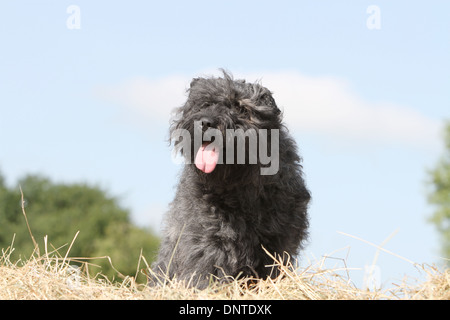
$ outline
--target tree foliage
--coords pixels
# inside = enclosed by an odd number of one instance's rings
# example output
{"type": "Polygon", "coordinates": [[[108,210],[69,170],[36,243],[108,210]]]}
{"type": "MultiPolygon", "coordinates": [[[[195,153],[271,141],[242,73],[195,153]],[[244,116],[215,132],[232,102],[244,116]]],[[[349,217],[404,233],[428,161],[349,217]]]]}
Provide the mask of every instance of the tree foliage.
{"type": "Polygon", "coordinates": [[[441,236],[442,242],[442,252],[445,258],[450,259],[450,122],[448,122],[446,126],[445,135],[445,151],[433,170],[429,171],[429,185],[431,186],[431,190],[429,193],[429,202],[435,206],[435,210],[430,220],[437,228],[441,236]]]}
{"type": "MultiPolygon", "coordinates": [[[[124,275],[135,275],[141,251],[143,255],[149,263],[153,260],[159,245],[159,239],[148,229],[137,227],[131,223],[129,211],[121,207],[118,200],[99,188],[85,184],[57,184],[44,177],[29,175],[22,179],[18,183],[23,190],[25,210],[32,233],[38,244],[42,255],[44,244],[44,236],[48,235],[48,252],[59,248],[59,254],[65,254],[76,233],[80,231],[69,253],[69,257],[83,257],[88,258],[110,256],[114,269],[107,258],[91,260],[90,272],[94,274],[100,272],[108,277],[117,279],[117,273],[114,268],[124,275]],[[101,269],[92,266],[97,264],[101,269]]],[[[5,184],[4,179],[0,173],[0,248],[8,248],[14,238],[14,251],[11,259],[28,258],[33,253],[34,247],[22,211],[21,195],[19,186],[8,188],[5,184]]]]}

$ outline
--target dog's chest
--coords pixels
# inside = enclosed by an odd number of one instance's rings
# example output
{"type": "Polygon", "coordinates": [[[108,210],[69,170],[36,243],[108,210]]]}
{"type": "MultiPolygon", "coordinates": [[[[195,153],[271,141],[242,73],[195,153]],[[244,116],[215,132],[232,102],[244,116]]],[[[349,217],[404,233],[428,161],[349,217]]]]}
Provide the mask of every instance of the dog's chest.
{"type": "Polygon", "coordinates": [[[238,217],[253,219],[256,214],[261,211],[262,199],[250,190],[247,190],[243,189],[233,190],[229,192],[217,193],[203,193],[203,201],[206,211],[215,216],[226,220],[238,217]]]}
{"type": "Polygon", "coordinates": [[[257,229],[260,224],[261,219],[260,217],[262,202],[258,197],[251,196],[243,192],[239,193],[232,193],[219,195],[215,194],[209,194],[204,197],[202,212],[207,213],[203,220],[199,223],[200,231],[204,233],[205,237],[217,239],[216,241],[232,242],[243,241],[247,238],[257,236],[259,233],[257,229]]]}

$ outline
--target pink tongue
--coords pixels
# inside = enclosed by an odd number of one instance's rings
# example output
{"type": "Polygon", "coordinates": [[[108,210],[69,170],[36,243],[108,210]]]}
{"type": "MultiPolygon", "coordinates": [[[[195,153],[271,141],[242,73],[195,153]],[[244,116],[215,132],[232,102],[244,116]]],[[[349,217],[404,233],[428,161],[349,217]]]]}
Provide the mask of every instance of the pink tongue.
{"type": "Polygon", "coordinates": [[[206,173],[211,173],[215,168],[218,161],[219,156],[212,145],[209,148],[209,143],[204,143],[199,149],[196,155],[195,160],[195,164],[198,169],[206,173]]]}

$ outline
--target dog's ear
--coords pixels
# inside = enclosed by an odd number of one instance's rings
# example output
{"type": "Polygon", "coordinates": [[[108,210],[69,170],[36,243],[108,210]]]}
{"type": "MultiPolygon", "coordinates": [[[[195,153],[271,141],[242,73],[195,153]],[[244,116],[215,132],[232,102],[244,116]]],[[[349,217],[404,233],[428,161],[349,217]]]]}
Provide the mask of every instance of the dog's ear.
{"type": "Polygon", "coordinates": [[[269,106],[269,107],[273,108],[275,115],[277,115],[277,116],[281,114],[281,111],[276,104],[271,92],[268,89],[264,88],[265,91],[262,96],[261,99],[265,105],[269,106]]]}
{"type": "Polygon", "coordinates": [[[190,84],[190,88],[193,88],[195,85],[200,79],[201,78],[196,78],[192,79],[192,80],[190,84]]]}

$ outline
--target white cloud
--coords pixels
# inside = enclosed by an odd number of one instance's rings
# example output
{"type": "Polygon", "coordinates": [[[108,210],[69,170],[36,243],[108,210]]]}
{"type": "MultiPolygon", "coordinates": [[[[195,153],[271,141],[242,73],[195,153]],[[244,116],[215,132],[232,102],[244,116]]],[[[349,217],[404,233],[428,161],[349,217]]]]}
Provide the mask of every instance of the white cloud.
{"type": "Polygon", "coordinates": [[[295,73],[269,73],[262,78],[262,83],[273,92],[277,103],[284,112],[285,120],[292,129],[302,132],[308,132],[322,135],[332,139],[339,138],[377,142],[381,143],[392,142],[422,147],[431,144],[435,144],[440,128],[440,122],[430,118],[411,108],[389,102],[374,102],[365,100],[353,92],[348,82],[344,80],[332,77],[310,77],[295,73]]]}
{"type": "Polygon", "coordinates": [[[94,91],[94,94],[104,100],[124,106],[127,110],[137,114],[137,116],[145,121],[150,125],[163,122],[167,124],[169,120],[171,111],[176,107],[181,106],[186,99],[186,90],[189,86],[190,78],[179,76],[171,76],[164,78],[154,80],[143,77],[137,77],[125,80],[124,82],[117,85],[105,86],[107,85],[97,86],[94,91]]]}
{"type": "MultiPolygon", "coordinates": [[[[430,118],[413,109],[395,103],[367,101],[353,92],[349,83],[342,79],[327,76],[313,77],[294,72],[270,72],[257,75],[251,74],[235,74],[235,78],[244,78],[250,82],[260,79],[262,84],[273,92],[275,100],[284,113],[285,121],[293,132],[317,134],[331,140],[339,139],[343,140],[384,143],[397,143],[420,147],[435,146],[438,140],[438,133],[440,129],[440,122],[430,118]]],[[[146,78],[133,78],[114,86],[103,86],[96,88],[97,95],[109,101],[119,103],[151,124],[152,122],[167,123],[173,108],[180,106],[186,99],[186,89],[189,85],[191,77],[177,75],[154,80],[146,78]]]]}

